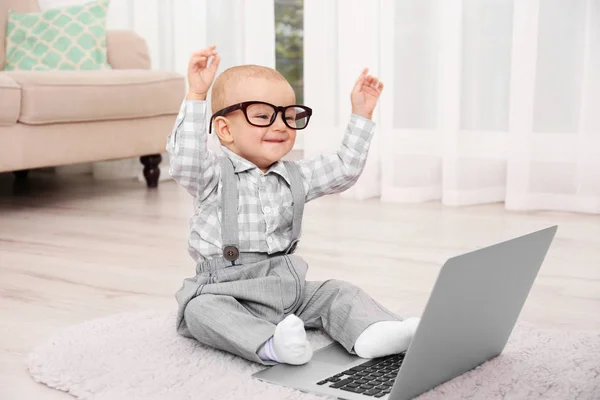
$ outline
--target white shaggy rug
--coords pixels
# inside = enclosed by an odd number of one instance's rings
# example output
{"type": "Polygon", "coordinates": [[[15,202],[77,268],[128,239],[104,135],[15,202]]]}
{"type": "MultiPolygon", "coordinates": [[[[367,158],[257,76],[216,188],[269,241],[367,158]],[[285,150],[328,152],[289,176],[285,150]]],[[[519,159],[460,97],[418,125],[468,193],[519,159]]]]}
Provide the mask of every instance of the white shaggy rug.
{"type": "MultiPolygon", "coordinates": [[[[307,400],[324,398],[254,380],[250,375],[264,367],[222,352],[205,347],[192,340],[177,336],[174,326],[175,313],[150,311],[121,314],[91,321],[71,327],[32,350],[29,357],[29,370],[34,379],[51,387],[65,391],[80,399],[109,400],[126,400],[289,399],[307,400]]],[[[579,333],[564,331],[538,330],[528,325],[518,324],[503,354],[475,369],[420,396],[419,400],[445,399],[559,399],[600,400],[600,333],[579,333]]],[[[315,349],[332,342],[328,336],[318,331],[309,331],[309,338],[315,349]]]]}

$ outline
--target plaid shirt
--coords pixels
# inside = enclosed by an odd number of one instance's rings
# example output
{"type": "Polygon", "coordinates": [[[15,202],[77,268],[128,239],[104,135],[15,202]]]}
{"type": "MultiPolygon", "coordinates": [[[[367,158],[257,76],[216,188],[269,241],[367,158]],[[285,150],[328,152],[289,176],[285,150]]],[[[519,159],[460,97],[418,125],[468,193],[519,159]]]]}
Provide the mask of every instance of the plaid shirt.
{"type": "MultiPolygon", "coordinates": [[[[207,103],[203,101],[192,101],[184,100],[172,131],[168,138],[167,149],[170,156],[170,175],[194,197],[194,214],[190,220],[189,254],[198,262],[222,255],[221,225],[221,197],[220,166],[216,154],[207,148],[207,103]]],[[[249,161],[221,146],[224,155],[231,159],[239,181],[239,211],[238,218],[240,251],[275,253],[285,250],[290,245],[293,210],[289,176],[283,163],[277,162],[265,173],[249,161]]],[[[364,167],[375,125],[371,120],[352,114],[340,147],[337,151],[308,160],[297,161],[302,177],[307,202],[324,195],[341,192],[351,187],[358,179],[364,167]]]]}

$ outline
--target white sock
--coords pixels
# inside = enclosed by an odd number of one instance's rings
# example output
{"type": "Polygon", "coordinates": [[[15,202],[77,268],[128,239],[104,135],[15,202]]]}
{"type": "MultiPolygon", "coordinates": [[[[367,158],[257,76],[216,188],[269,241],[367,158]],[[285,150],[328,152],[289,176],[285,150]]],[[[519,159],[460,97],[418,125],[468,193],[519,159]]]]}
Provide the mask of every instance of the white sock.
{"type": "Polygon", "coordinates": [[[257,354],[262,360],[297,365],[305,364],[312,358],[313,352],[312,348],[307,339],[303,321],[292,314],[287,317],[276,326],[274,335],[260,348],[257,354]]]}
{"type": "Polygon", "coordinates": [[[381,357],[393,354],[397,354],[407,350],[411,342],[421,318],[410,318],[402,321],[383,321],[375,323],[364,330],[358,338],[354,346],[354,350],[359,357],[366,358],[372,358],[381,357]]]}

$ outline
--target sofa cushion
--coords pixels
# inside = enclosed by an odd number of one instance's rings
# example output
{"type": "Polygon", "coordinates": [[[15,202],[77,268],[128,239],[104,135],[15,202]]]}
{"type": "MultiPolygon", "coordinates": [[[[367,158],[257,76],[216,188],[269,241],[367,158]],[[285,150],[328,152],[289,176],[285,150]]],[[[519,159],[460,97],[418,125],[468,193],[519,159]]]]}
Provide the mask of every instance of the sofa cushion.
{"type": "Polygon", "coordinates": [[[4,69],[5,57],[6,50],[5,49],[5,38],[8,16],[9,10],[25,13],[28,12],[35,12],[40,10],[39,6],[36,0],[1,0],[0,3],[0,70],[4,69]]]}
{"type": "Polygon", "coordinates": [[[108,5],[109,0],[96,0],[85,3],[53,8],[31,13],[21,13],[11,10],[8,15],[8,21],[6,35],[6,51],[5,70],[88,70],[111,69],[107,63],[106,48],[106,24],[108,5]]]}
{"type": "Polygon", "coordinates": [[[16,123],[19,116],[21,101],[21,90],[20,85],[16,83],[13,79],[9,77],[6,73],[0,72],[0,98],[2,102],[2,106],[0,108],[0,125],[11,125],[16,123]]]}
{"type": "Polygon", "coordinates": [[[138,34],[132,31],[124,30],[107,30],[106,34],[107,50],[107,59],[112,68],[119,69],[151,69],[151,62],[147,45],[145,40],[138,34]]]}
{"type": "Polygon", "coordinates": [[[22,100],[19,122],[34,125],[62,122],[74,122],[138,118],[177,113],[185,92],[185,80],[182,75],[172,72],[145,70],[110,70],[106,71],[4,71],[21,86],[22,100]]]}

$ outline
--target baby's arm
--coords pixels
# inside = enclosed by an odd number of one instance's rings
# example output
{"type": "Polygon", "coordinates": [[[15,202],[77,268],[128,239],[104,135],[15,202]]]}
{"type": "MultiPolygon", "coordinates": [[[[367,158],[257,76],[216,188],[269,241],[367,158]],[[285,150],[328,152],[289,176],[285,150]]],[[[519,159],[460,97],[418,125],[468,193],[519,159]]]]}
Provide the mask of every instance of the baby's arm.
{"type": "Polygon", "coordinates": [[[312,159],[298,161],[301,172],[305,179],[306,201],[310,201],[324,195],[338,193],[346,190],[355,184],[362,172],[366,163],[369,148],[374,131],[375,124],[370,120],[356,114],[352,114],[344,135],[341,145],[335,153],[322,155],[312,159]]]}
{"type": "Polygon", "coordinates": [[[206,96],[217,70],[220,58],[213,45],[193,54],[188,65],[188,77],[189,87],[187,96],[182,105],[173,130],[168,138],[167,149],[170,156],[170,175],[191,194],[201,201],[214,190],[219,180],[219,170],[215,154],[208,149],[207,142],[207,109],[206,96]],[[212,62],[208,65],[209,57],[213,57],[212,62]]]}
{"type": "Polygon", "coordinates": [[[364,169],[375,125],[371,119],[378,99],[383,89],[383,84],[376,78],[367,74],[368,69],[364,69],[356,82],[351,94],[352,114],[340,147],[334,154],[320,156],[310,160],[304,160],[297,162],[305,180],[306,202],[324,195],[342,192],[355,184],[364,169]]]}
{"type": "Polygon", "coordinates": [[[207,142],[206,116],[207,108],[206,101],[197,101],[185,99],[182,105],[173,130],[168,139],[167,150],[170,156],[170,175],[193,196],[201,200],[211,192],[217,184],[219,179],[215,154],[208,149],[207,142]]]}

